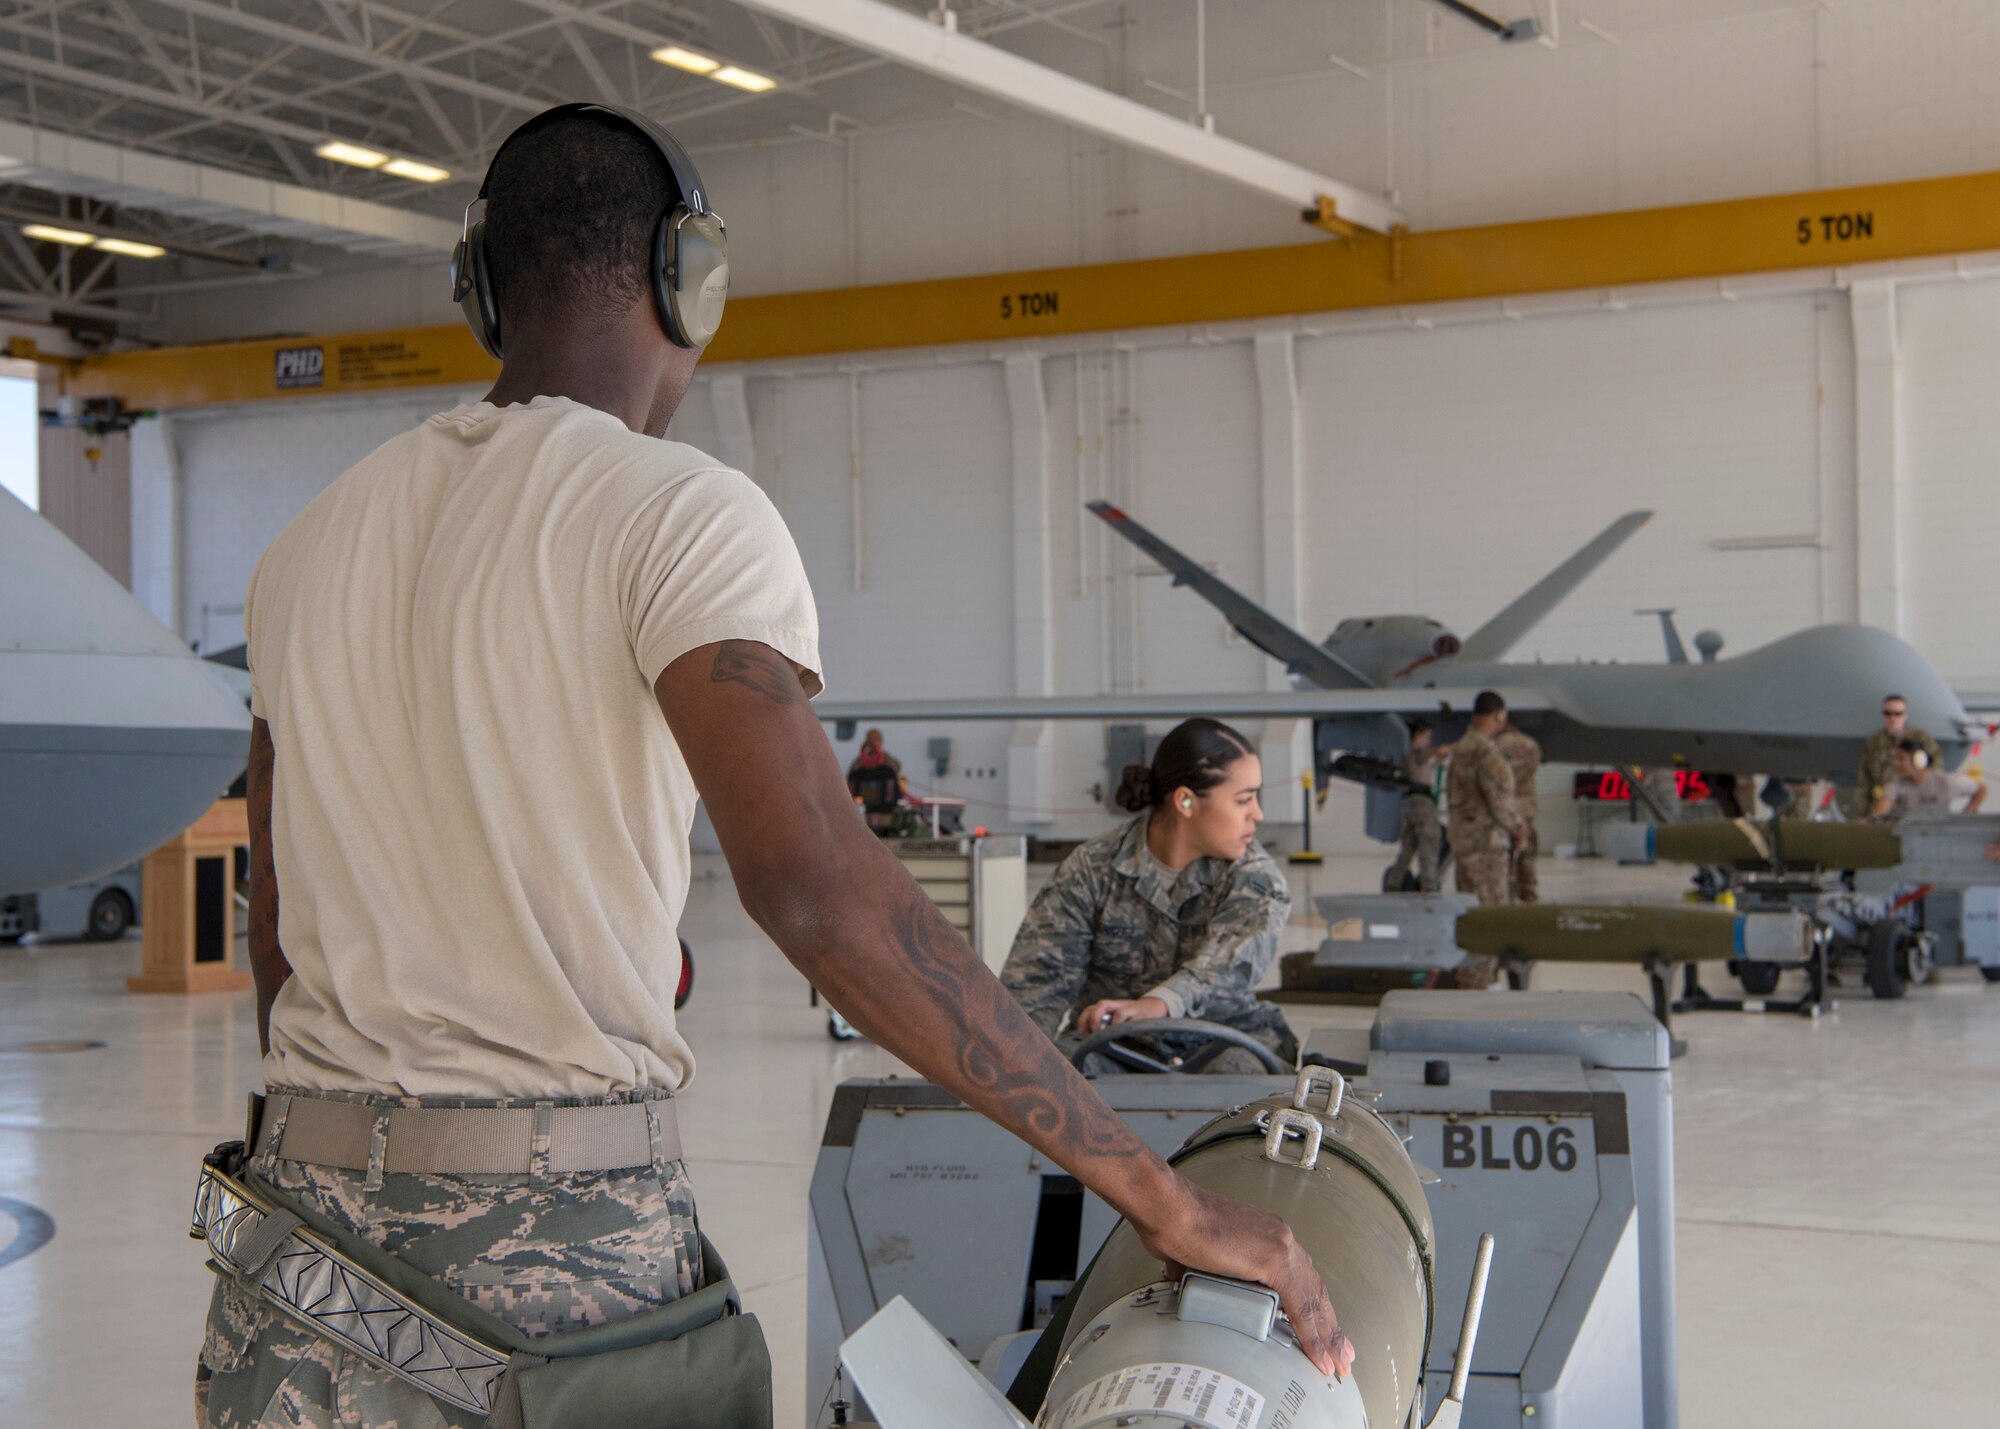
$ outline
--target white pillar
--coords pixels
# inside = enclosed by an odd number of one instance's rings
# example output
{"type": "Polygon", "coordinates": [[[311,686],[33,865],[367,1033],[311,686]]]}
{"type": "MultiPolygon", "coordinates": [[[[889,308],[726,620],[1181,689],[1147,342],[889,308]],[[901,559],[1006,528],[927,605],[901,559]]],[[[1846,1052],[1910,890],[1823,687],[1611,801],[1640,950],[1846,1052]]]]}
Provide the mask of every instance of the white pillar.
{"type": "Polygon", "coordinates": [[[1855,282],[1848,291],[1855,353],[1856,579],[1858,620],[1901,635],[1905,626],[1901,554],[1901,504],[1899,448],[1899,364],[1895,286],[1893,279],[1877,278],[1855,282]]]}
{"type": "MultiPolygon", "coordinates": [[[[1301,627],[1301,446],[1293,334],[1287,331],[1266,331],[1254,337],[1254,354],[1260,406],[1260,463],[1264,606],[1274,617],[1296,629],[1301,627]]],[[[1300,778],[1311,769],[1311,722],[1304,719],[1268,720],[1258,751],[1264,767],[1265,804],[1268,816],[1279,823],[1299,818],[1300,778]]],[[[1291,689],[1289,678],[1278,660],[1265,661],[1265,688],[1280,692],[1291,689]]]]}
{"type": "MultiPolygon", "coordinates": [[[[1011,424],[1011,474],[1013,530],[1014,695],[1021,697],[1044,697],[1053,693],[1052,595],[1050,573],[1049,427],[1040,354],[1016,353],[1004,359],[1004,374],[1011,424]]],[[[1008,801],[1016,822],[1046,823],[1052,804],[1053,725],[1047,721],[1018,722],[1012,731],[1007,759],[1008,801]]]]}
{"type": "Polygon", "coordinates": [[[709,380],[708,385],[716,432],[717,456],[728,465],[755,478],[754,465],[755,457],[753,433],[747,406],[745,376],[739,372],[717,374],[709,380]]]}
{"type": "Polygon", "coordinates": [[[131,431],[130,470],[132,592],[140,603],[169,629],[181,633],[182,544],[181,539],[181,472],[170,416],[137,421],[131,431]]]}

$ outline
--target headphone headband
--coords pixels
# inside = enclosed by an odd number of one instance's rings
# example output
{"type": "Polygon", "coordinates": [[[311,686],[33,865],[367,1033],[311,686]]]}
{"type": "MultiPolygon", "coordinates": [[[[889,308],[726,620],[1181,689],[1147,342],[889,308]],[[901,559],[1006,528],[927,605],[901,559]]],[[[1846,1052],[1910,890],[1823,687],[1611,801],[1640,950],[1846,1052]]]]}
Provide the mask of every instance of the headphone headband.
{"type": "Polygon", "coordinates": [[[698,170],[677,140],[664,128],[646,116],[625,107],[591,102],[572,102],[556,106],[531,117],[510,133],[495,152],[484,175],[475,201],[486,199],[492,174],[501,156],[514,141],[562,117],[593,113],[605,114],[623,122],[651,141],[670,170],[682,203],[696,214],[708,211],[707,197],[698,170]]]}

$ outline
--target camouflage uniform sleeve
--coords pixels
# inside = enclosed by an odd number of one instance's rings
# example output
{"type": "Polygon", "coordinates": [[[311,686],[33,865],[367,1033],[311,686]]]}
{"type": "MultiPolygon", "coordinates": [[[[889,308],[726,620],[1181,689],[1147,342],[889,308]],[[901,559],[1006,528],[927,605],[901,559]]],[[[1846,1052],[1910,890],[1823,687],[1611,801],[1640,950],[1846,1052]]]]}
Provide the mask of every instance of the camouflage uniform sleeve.
{"type": "Polygon", "coordinates": [[[1912,731],[1912,736],[1918,740],[1927,753],[1931,767],[1942,769],[1944,766],[1941,748],[1937,740],[1926,731],[1920,729],[1912,731]]]}
{"type": "Polygon", "coordinates": [[[1256,860],[1244,859],[1231,869],[1221,903],[1211,919],[1204,942],[1190,958],[1147,994],[1164,1001],[1171,1017],[1202,1018],[1224,1008],[1254,1002],[1254,990],[1277,956],[1280,935],[1289,917],[1290,900],[1285,880],[1268,855],[1256,860]]]}
{"type": "Polygon", "coordinates": [[[1056,1037],[1065,1018],[1072,1012],[1089,970],[1099,896],[1098,879],[1086,846],[1071,853],[1035,899],[1015,939],[999,976],[1003,985],[1032,1020],[1051,1039],[1056,1037]]]}

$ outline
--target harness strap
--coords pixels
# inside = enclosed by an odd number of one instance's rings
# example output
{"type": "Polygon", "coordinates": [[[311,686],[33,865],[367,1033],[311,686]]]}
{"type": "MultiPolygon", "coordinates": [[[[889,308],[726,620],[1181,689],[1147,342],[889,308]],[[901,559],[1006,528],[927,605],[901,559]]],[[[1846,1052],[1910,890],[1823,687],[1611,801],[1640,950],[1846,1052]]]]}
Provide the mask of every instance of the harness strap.
{"type": "Polygon", "coordinates": [[[496,1383],[509,1366],[508,1352],[470,1337],[412,1303],[308,1229],[299,1217],[270,1204],[211,1157],[204,1161],[198,1185],[191,1232],[206,1243],[219,1262],[289,1319],[457,1408],[485,1416],[494,1406],[496,1383]]]}

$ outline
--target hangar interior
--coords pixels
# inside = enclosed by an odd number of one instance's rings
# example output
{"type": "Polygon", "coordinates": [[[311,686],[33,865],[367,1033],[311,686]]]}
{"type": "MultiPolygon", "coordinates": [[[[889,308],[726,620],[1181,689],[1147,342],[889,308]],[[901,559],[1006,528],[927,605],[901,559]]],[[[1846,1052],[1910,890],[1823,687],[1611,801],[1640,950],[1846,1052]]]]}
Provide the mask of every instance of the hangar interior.
{"type": "MultiPolygon", "coordinates": [[[[345,470],[434,413],[482,398],[496,369],[465,333],[446,270],[487,161],[516,124],[568,100],[636,107],[684,141],[728,227],[731,313],[667,433],[751,477],[793,533],[817,602],[828,702],[1286,694],[1284,666],[1085,508],[1109,501],[1314,642],[1344,619],[1420,613],[1467,637],[1625,512],[1653,518],[1510,651],[1524,689],[1558,662],[1661,662],[1661,608],[1737,656],[1814,625],[1869,625],[1906,641],[1970,710],[2000,709],[1996,388],[2000,390],[2000,9],[1971,0],[971,0],[441,0],[5,0],[0,6],[0,349],[42,413],[5,482],[200,655],[244,644],[243,596],[265,547],[345,470]],[[1302,222],[1256,163],[1339,181],[1326,225],[1302,222]],[[1017,61],[986,74],[959,42],[1017,61]]],[[[1890,1001],[1845,974],[1823,1016],[1709,1014],[1675,1019],[1678,1421],[1838,1426],[1982,1416],[2000,1253],[1984,1190],[2000,1172],[2000,989],[1961,965],[1890,1001]]],[[[18,1352],[0,1362],[9,1423],[184,1424],[210,1277],[180,1234],[197,1164],[260,1083],[253,993],[129,994],[142,938],[89,946],[51,926],[0,952],[0,1321],[18,1352]]],[[[743,911],[705,818],[682,930],[702,969],[683,1022],[702,1069],[682,1112],[703,1217],[770,1340],[779,1425],[821,1424],[829,1386],[808,1373],[809,1191],[837,1084],[909,1070],[868,1042],[833,1041],[805,982],[743,911]]],[[[912,794],[962,803],[965,823],[1058,846],[1113,827],[1113,719],[933,719],[889,724],[912,794]]],[[[1574,763],[1550,760],[1535,783],[1545,901],[1680,901],[1687,870],[1624,868],[1594,852],[1574,763]]],[[[1289,954],[1329,936],[1316,896],[1372,892],[1392,849],[1368,836],[1361,785],[1332,780],[1310,818],[1322,863],[1293,866],[1289,954]]],[[[1243,719],[1264,765],[1265,843],[1295,853],[1316,764],[1313,718],[1243,719]]],[[[1637,968],[1545,965],[1533,988],[1648,992],[1637,968]]],[[[1293,1006],[1297,1029],[1367,1029],[1371,1007],[1293,1006]]],[[[1871,695],[1823,716],[1870,733],[1871,695]]],[[[844,767],[868,717],[827,728],[844,767]]],[[[48,810],[14,805],[0,819],[31,832],[48,810]]]]}

